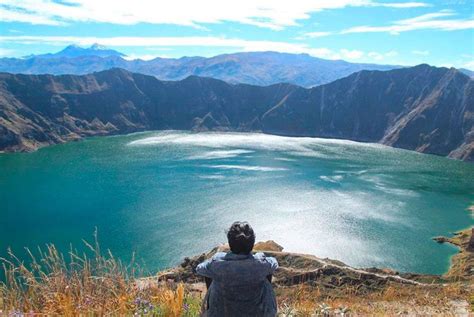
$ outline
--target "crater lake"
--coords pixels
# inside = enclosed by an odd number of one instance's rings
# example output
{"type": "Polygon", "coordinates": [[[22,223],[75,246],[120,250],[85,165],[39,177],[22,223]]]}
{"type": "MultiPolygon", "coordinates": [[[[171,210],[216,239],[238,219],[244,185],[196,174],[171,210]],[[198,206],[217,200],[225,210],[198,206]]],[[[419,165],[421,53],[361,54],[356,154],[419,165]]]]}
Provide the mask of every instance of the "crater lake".
{"type": "Polygon", "coordinates": [[[474,203],[474,164],[374,144],[330,139],[284,137],[254,133],[195,133],[179,131],[160,131],[108,137],[100,137],[43,148],[35,153],[0,153],[0,256],[4,256],[9,246],[16,253],[25,255],[24,247],[35,248],[52,242],[64,252],[71,246],[83,248],[82,239],[90,240],[96,227],[101,246],[127,262],[133,254],[150,272],[175,265],[185,257],[205,252],[226,240],[224,230],[235,220],[249,220],[256,232],[258,241],[273,239],[288,251],[307,253],[339,260],[356,267],[388,267],[399,271],[441,274],[448,269],[450,256],[458,251],[450,245],[438,244],[431,239],[436,236],[446,235],[474,224],[473,218],[467,208],[474,203]]]}

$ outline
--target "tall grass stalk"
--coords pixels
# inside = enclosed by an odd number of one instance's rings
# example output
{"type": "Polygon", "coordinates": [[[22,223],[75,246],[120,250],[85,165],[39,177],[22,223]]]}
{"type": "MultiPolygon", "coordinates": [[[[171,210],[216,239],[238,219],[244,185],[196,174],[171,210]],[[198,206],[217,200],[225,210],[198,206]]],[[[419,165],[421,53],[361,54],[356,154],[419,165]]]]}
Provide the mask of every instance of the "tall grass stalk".
{"type": "Polygon", "coordinates": [[[187,315],[192,309],[199,310],[199,303],[189,295],[185,296],[184,285],[150,283],[144,288],[136,281],[142,271],[133,258],[126,266],[109,251],[102,254],[95,231],[93,244],[84,241],[89,251],[81,253],[71,247],[66,257],[53,245],[47,245],[45,249],[38,248],[37,256],[27,249],[30,261],[26,262],[21,260],[9,249],[6,258],[0,258],[5,280],[0,282],[0,310],[7,314],[22,314],[35,313],[61,315],[75,315],[88,313],[120,315],[127,314],[174,316],[187,315]]]}

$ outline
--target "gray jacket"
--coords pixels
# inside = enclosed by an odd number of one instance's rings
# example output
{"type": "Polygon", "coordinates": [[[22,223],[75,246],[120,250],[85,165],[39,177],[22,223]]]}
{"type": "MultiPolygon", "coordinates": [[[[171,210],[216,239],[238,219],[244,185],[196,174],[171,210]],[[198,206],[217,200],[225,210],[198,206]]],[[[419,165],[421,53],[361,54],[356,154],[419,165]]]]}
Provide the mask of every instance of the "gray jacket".
{"type": "Polygon", "coordinates": [[[262,253],[250,254],[246,255],[220,252],[215,254],[212,258],[198,265],[195,273],[212,279],[211,285],[208,291],[208,307],[207,316],[211,317],[244,316],[260,316],[271,317],[276,316],[277,310],[277,306],[275,296],[270,282],[266,276],[273,274],[278,267],[276,259],[272,257],[267,257],[262,253]]]}

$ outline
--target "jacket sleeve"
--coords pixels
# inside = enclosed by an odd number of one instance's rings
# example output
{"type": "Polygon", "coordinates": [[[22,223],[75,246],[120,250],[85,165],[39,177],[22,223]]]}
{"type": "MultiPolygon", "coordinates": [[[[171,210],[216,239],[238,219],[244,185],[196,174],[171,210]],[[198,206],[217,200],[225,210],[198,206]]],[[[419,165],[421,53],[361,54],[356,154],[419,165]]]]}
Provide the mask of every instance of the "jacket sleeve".
{"type": "Polygon", "coordinates": [[[270,274],[272,274],[278,269],[279,265],[277,261],[274,257],[265,257],[265,260],[270,264],[269,273],[270,274]]]}
{"type": "Polygon", "coordinates": [[[207,277],[213,279],[215,278],[215,275],[213,271],[214,262],[222,261],[226,254],[227,253],[221,252],[217,252],[213,257],[201,263],[196,267],[195,272],[196,274],[207,277]]]}
{"type": "Polygon", "coordinates": [[[278,269],[279,265],[275,257],[268,257],[263,253],[259,252],[254,255],[254,257],[260,261],[260,263],[264,264],[266,272],[264,273],[267,275],[273,274],[275,271],[276,270],[278,269]]]}
{"type": "Polygon", "coordinates": [[[199,264],[196,268],[196,273],[199,275],[211,278],[213,278],[212,270],[211,266],[212,266],[213,259],[211,258],[199,264]]]}

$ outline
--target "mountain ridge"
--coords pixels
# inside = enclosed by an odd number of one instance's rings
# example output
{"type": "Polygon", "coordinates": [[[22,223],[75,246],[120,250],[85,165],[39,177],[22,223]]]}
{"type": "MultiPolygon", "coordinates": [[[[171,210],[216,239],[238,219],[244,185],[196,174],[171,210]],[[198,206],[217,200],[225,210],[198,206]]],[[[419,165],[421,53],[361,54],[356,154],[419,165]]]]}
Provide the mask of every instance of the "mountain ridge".
{"type": "Polygon", "coordinates": [[[454,69],[438,68],[427,65],[419,65],[414,67],[387,71],[362,71],[328,84],[309,89],[282,83],[264,87],[242,84],[233,85],[213,78],[190,76],[180,81],[161,81],[151,76],[133,73],[117,68],[88,75],[28,75],[0,74],[0,151],[29,151],[45,145],[59,143],[94,135],[120,134],[148,130],[176,129],[202,131],[257,131],[278,135],[336,138],[367,142],[376,142],[391,146],[470,161],[474,160],[474,80],[454,69]]]}
{"type": "Polygon", "coordinates": [[[0,58],[0,72],[32,74],[71,74],[82,75],[117,67],[126,69],[132,72],[136,72],[154,76],[161,80],[181,80],[190,75],[195,75],[219,79],[232,83],[244,83],[258,85],[268,85],[283,82],[293,83],[300,86],[309,87],[327,83],[364,69],[370,69],[387,70],[401,67],[390,65],[366,64],[351,63],[341,60],[329,60],[313,57],[307,54],[293,54],[270,51],[262,52],[243,52],[217,55],[212,57],[204,57],[196,56],[176,58],[166,58],[158,57],[148,61],[137,59],[132,60],[126,59],[122,53],[112,50],[93,50],[94,45],[87,49],[76,46],[69,46],[61,52],[30,56],[21,59],[13,58],[0,58]]]}
{"type": "Polygon", "coordinates": [[[73,44],[69,45],[59,52],[25,56],[23,59],[42,58],[52,58],[63,57],[72,58],[84,56],[110,57],[112,56],[121,57],[126,57],[126,55],[115,50],[110,49],[97,43],[95,43],[88,48],[84,48],[73,44]]]}
{"type": "MultiPolygon", "coordinates": [[[[96,43],[88,48],[71,45],[56,53],[25,56],[24,58],[0,58],[0,72],[32,74],[71,74],[82,75],[117,67],[126,69],[132,72],[136,72],[154,76],[161,80],[180,80],[192,75],[220,79],[234,84],[241,83],[265,86],[281,82],[290,83],[308,88],[331,82],[362,70],[388,70],[400,68],[405,66],[364,63],[353,63],[342,60],[330,60],[314,57],[304,53],[296,54],[271,51],[248,52],[226,53],[210,57],[194,56],[185,56],[178,58],[157,57],[150,60],[132,59],[124,54],[96,43]]],[[[461,67],[460,71],[473,78],[474,72],[461,67]]]]}

